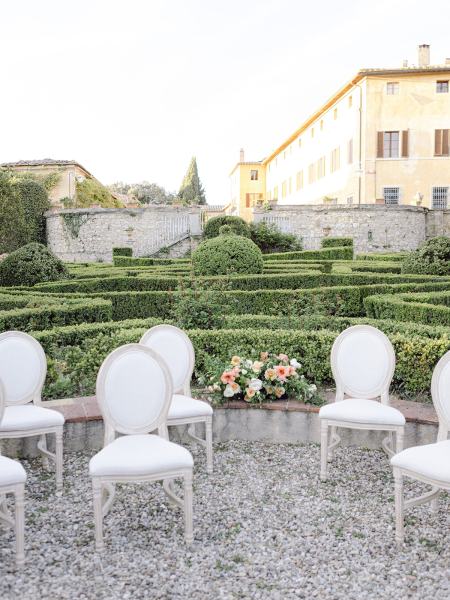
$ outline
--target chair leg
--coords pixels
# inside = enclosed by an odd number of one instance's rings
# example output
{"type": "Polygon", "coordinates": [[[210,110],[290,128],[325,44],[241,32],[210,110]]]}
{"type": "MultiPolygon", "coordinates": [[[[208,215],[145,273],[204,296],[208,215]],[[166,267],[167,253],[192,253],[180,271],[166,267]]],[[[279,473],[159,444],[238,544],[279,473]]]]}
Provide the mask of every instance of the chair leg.
{"type": "Polygon", "coordinates": [[[192,508],[193,500],[192,477],[192,472],[184,476],[184,508],[185,530],[185,539],[187,544],[193,543],[193,506],[192,508]]]}
{"type": "Polygon", "coordinates": [[[22,566],[25,560],[24,553],[24,531],[25,527],[24,518],[24,484],[17,486],[15,493],[15,524],[16,546],[16,563],[18,567],[22,566]]]}
{"type": "Polygon", "coordinates": [[[63,429],[61,428],[56,431],[55,435],[56,439],[55,446],[56,470],[56,483],[57,491],[61,493],[63,486],[63,429]]]}
{"type": "Polygon", "coordinates": [[[95,547],[98,552],[104,551],[103,530],[102,500],[102,487],[101,482],[94,478],[92,481],[93,491],[94,518],[95,530],[95,547]]]}
{"type": "Polygon", "coordinates": [[[321,481],[327,481],[327,473],[328,451],[328,422],[325,420],[321,420],[321,454],[320,477],[321,481]]]}
{"type": "Polygon", "coordinates": [[[403,449],[404,437],[404,430],[403,428],[399,428],[396,432],[396,453],[400,453],[403,449]]]}
{"type": "Polygon", "coordinates": [[[404,509],[403,486],[403,479],[401,471],[395,468],[394,469],[395,495],[395,511],[396,533],[395,535],[397,544],[402,544],[404,540],[404,509]]]}
{"type": "Polygon", "coordinates": [[[41,458],[43,467],[46,469],[50,468],[49,467],[49,462],[48,457],[46,453],[48,452],[47,445],[47,441],[46,434],[42,434],[39,440],[38,447],[41,451],[42,449],[42,454],[41,458]]]}
{"type": "Polygon", "coordinates": [[[212,416],[206,418],[205,429],[206,453],[206,462],[207,464],[206,469],[208,474],[213,474],[213,448],[212,425],[212,416]]]}
{"type": "MultiPolygon", "coordinates": [[[[438,512],[439,508],[439,494],[437,494],[437,495],[431,502],[431,509],[434,513],[438,512]]],[[[433,489],[437,491],[437,488],[433,488],[433,489]]]]}

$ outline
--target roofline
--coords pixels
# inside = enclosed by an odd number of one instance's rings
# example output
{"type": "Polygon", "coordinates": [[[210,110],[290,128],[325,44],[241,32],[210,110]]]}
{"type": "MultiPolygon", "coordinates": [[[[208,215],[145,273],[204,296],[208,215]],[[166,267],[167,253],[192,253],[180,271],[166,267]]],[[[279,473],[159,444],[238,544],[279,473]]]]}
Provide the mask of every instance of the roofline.
{"type": "Polygon", "coordinates": [[[366,78],[379,76],[394,75],[398,76],[440,73],[450,73],[450,66],[435,66],[431,67],[408,67],[397,69],[361,69],[354,78],[349,81],[332,96],[296,130],[292,135],[267,157],[261,162],[264,166],[288,146],[304,131],[336,102],[355,86],[359,82],[366,78]]]}
{"type": "Polygon", "coordinates": [[[56,161],[52,163],[39,163],[23,161],[25,162],[20,162],[1,163],[0,167],[6,168],[23,167],[35,167],[39,168],[46,167],[53,167],[62,166],[60,167],[69,166],[77,166],[87,174],[94,179],[96,178],[85,168],[81,164],[76,161],[56,161]]]}
{"type": "Polygon", "coordinates": [[[233,169],[231,171],[229,175],[230,176],[232,175],[237,168],[238,167],[242,165],[260,165],[265,164],[265,159],[258,161],[247,161],[237,162],[233,169]]]}

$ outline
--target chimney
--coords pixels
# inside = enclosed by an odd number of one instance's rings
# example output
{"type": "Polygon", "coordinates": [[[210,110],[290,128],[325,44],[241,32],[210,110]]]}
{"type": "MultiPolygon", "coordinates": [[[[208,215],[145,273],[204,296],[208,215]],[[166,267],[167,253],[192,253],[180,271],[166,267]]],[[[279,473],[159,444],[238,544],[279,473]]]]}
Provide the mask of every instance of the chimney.
{"type": "Polygon", "coordinates": [[[418,48],[418,66],[421,67],[428,67],[430,64],[430,46],[427,44],[421,44],[418,48]]]}
{"type": "Polygon", "coordinates": [[[245,159],[244,150],[242,147],[240,150],[240,161],[241,163],[244,162],[245,159]]]}

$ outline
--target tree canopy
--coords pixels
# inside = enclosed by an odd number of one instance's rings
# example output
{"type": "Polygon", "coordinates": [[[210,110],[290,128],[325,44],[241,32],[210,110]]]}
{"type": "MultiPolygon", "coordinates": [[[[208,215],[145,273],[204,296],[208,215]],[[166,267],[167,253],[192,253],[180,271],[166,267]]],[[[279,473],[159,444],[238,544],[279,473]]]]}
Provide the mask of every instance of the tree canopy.
{"type": "Polygon", "coordinates": [[[178,199],[182,201],[184,204],[191,205],[202,205],[206,204],[206,196],[199,177],[197,164],[195,156],[193,157],[190,163],[186,174],[181,185],[178,195],[178,199]]]}

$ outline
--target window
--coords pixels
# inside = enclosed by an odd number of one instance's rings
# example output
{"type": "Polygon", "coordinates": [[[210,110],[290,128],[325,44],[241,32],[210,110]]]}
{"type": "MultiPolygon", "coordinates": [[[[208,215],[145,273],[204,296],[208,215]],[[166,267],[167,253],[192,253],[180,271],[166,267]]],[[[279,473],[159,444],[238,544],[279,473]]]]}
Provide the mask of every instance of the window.
{"type": "Polygon", "coordinates": [[[353,104],[353,100],[352,96],[349,96],[348,101],[348,107],[351,108],[353,104]]]}
{"type": "Polygon", "coordinates": [[[435,131],[435,156],[449,156],[450,152],[449,151],[449,129],[439,129],[435,131]]]}
{"type": "Polygon", "coordinates": [[[325,176],[325,157],[321,157],[317,162],[317,176],[319,179],[325,176]]]}
{"type": "Polygon", "coordinates": [[[278,200],[278,186],[275,186],[274,189],[273,194],[273,198],[274,200],[278,200]]]}
{"type": "Polygon", "coordinates": [[[250,178],[253,182],[254,181],[258,180],[258,170],[251,170],[250,173],[250,178]]]}
{"type": "Polygon", "coordinates": [[[437,81],[436,84],[436,92],[439,93],[448,93],[449,91],[449,81],[447,80],[445,81],[437,81]]]}
{"type": "Polygon", "coordinates": [[[384,200],[386,205],[399,205],[400,189],[399,187],[384,187],[383,190],[383,194],[384,200]]]}
{"type": "Polygon", "coordinates": [[[262,204],[263,194],[261,193],[247,193],[246,196],[246,208],[249,208],[258,204],[262,204]]]}
{"type": "Polygon", "coordinates": [[[285,180],[283,183],[282,181],[282,198],[284,198],[286,197],[287,189],[287,185],[285,180]]]}
{"type": "Polygon", "coordinates": [[[308,181],[310,184],[315,182],[316,178],[315,168],[315,164],[313,163],[309,165],[308,170],[308,181]]]}
{"type": "Polygon", "coordinates": [[[352,164],[353,162],[353,139],[351,139],[348,141],[347,152],[347,160],[348,164],[352,164]]]}
{"type": "Polygon", "coordinates": [[[287,155],[287,153],[285,150],[283,153],[283,159],[286,159],[287,155]]]}
{"type": "Polygon", "coordinates": [[[447,209],[449,187],[433,187],[432,192],[432,209],[447,209]]]}
{"type": "Polygon", "coordinates": [[[399,158],[399,131],[388,131],[386,132],[379,132],[378,141],[378,157],[387,158],[399,158]]]}
{"type": "Polygon", "coordinates": [[[397,95],[399,92],[399,82],[388,82],[386,86],[386,94],[389,95],[397,95]]]}
{"type": "Polygon", "coordinates": [[[347,204],[348,205],[352,205],[353,203],[353,196],[348,196],[346,200],[347,204]]]}
{"type": "Polygon", "coordinates": [[[314,129],[315,128],[312,128],[311,131],[311,137],[314,138],[314,132],[315,134],[314,129]]]}
{"type": "Polygon", "coordinates": [[[301,171],[299,171],[296,176],[296,187],[297,191],[298,191],[304,187],[304,181],[303,170],[301,171]]]}
{"type": "Polygon", "coordinates": [[[340,148],[338,147],[331,152],[330,171],[332,174],[340,168],[340,148]]]}
{"type": "Polygon", "coordinates": [[[320,129],[322,132],[324,125],[324,123],[323,118],[320,122],[320,129]]]}
{"type": "Polygon", "coordinates": [[[290,177],[288,181],[288,193],[291,194],[292,192],[292,177],[290,177]]]}
{"type": "Polygon", "coordinates": [[[333,112],[333,117],[335,121],[338,117],[338,110],[336,107],[333,112]]]}
{"type": "Polygon", "coordinates": [[[300,149],[302,146],[302,140],[300,137],[298,140],[298,145],[300,149]]]}

